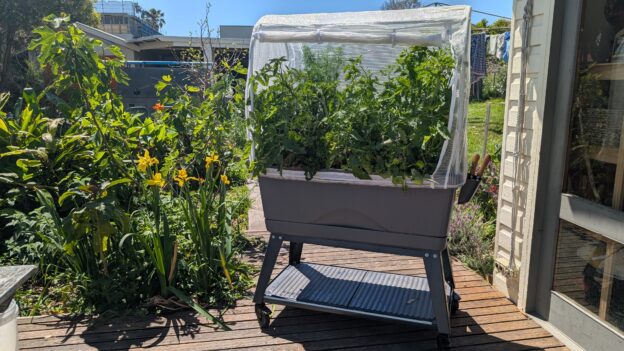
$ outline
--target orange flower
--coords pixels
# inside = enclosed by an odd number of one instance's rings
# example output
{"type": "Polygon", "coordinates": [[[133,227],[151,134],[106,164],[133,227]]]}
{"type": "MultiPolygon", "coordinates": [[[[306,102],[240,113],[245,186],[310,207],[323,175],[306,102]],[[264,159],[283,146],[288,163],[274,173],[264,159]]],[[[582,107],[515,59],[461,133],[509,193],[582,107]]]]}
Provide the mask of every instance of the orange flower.
{"type": "Polygon", "coordinates": [[[152,106],[152,108],[156,111],[163,111],[165,108],[165,106],[160,103],[157,103],[152,106]]]}

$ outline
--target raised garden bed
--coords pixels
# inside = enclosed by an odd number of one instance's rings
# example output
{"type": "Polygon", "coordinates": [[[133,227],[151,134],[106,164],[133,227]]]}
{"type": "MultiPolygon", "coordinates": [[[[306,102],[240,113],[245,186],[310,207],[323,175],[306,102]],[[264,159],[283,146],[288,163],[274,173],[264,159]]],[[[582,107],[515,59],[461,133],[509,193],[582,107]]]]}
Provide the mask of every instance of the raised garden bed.
{"type": "MultiPolygon", "coordinates": [[[[440,347],[448,346],[450,331],[450,313],[458,308],[459,298],[454,292],[454,283],[446,244],[449,221],[456,192],[466,182],[466,116],[469,87],[470,8],[465,6],[413,10],[263,17],[255,26],[250,51],[250,66],[247,91],[255,167],[259,180],[267,227],[271,234],[254,298],[258,320],[263,328],[269,326],[270,314],[266,302],[330,312],[434,326],[438,329],[440,347]],[[303,243],[309,243],[423,257],[427,277],[408,277],[300,262],[303,243]],[[270,278],[283,241],[290,241],[290,265],[271,283],[270,278]]],[[[461,200],[468,201],[479,178],[471,176],[469,189],[465,190],[461,200]]]]}

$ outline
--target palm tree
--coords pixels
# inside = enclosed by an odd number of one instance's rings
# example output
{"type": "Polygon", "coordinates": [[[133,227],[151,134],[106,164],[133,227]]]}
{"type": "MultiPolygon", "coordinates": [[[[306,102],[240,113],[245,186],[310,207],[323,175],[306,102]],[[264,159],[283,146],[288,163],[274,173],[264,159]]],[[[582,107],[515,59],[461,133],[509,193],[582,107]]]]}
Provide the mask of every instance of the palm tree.
{"type": "Polygon", "coordinates": [[[166,23],[164,19],[165,14],[160,10],[153,8],[146,11],[142,11],[141,15],[142,19],[146,21],[151,27],[159,31],[164,25],[166,23]]]}
{"type": "Polygon", "coordinates": [[[141,6],[137,3],[132,3],[133,11],[134,9],[134,14],[138,16],[139,15],[141,15],[142,17],[143,12],[144,12],[141,6]]]}
{"type": "Polygon", "coordinates": [[[417,8],[421,7],[421,4],[419,0],[387,0],[382,6],[382,10],[389,10],[408,9],[417,8]]]}

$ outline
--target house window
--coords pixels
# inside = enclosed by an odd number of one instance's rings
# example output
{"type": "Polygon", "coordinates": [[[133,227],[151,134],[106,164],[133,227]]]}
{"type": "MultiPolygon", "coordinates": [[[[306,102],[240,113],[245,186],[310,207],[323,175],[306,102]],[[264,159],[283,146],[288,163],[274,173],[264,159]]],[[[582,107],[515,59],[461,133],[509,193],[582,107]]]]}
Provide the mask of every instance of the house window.
{"type": "Polygon", "coordinates": [[[559,235],[559,244],[553,289],[567,296],[593,314],[624,331],[624,246],[583,228],[562,220],[559,235]]]}
{"type": "Polygon", "coordinates": [[[603,205],[621,210],[624,209],[624,114],[624,16],[614,8],[611,15],[608,6],[586,6],[584,10],[584,23],[580,36],[577,69],[577,79],[572,109],[567,177],[563,192],[574,194],[603,205]]]}
{"type": "Polygon", "coordinates": [[[624,124],[624,0],[583,1],[582,17],[576,59],[576,81],[574,86],[570,122],[568,153],[562,199],[569,199],[569,204],[562,206],[553,289],[581,305],[587,312],[624,331],[624,235],[621,224],[624,220],[624,124]]]}

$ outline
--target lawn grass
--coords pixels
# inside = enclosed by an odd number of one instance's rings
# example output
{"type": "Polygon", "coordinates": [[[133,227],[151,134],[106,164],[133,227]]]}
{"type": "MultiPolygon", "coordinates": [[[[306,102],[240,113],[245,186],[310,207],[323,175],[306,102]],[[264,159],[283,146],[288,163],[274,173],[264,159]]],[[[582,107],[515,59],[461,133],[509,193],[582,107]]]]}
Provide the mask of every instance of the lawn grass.
{"type": "Polygon", "coordinates": [[[502,139],[504,120],[504,99],[494,99],[484,102],[473,102],[469,104],[468,113],[468,128],[467,132],[468,144],[468,157],[470,158],[476,153],[480,154],[482,151],[484,135],[486,108],[488,101],[491,105],[491,110],[489,130],[487,152],[492,156],[496,163],[500,162],[495,155],[500,147],[502,147],[502,139]]]}

